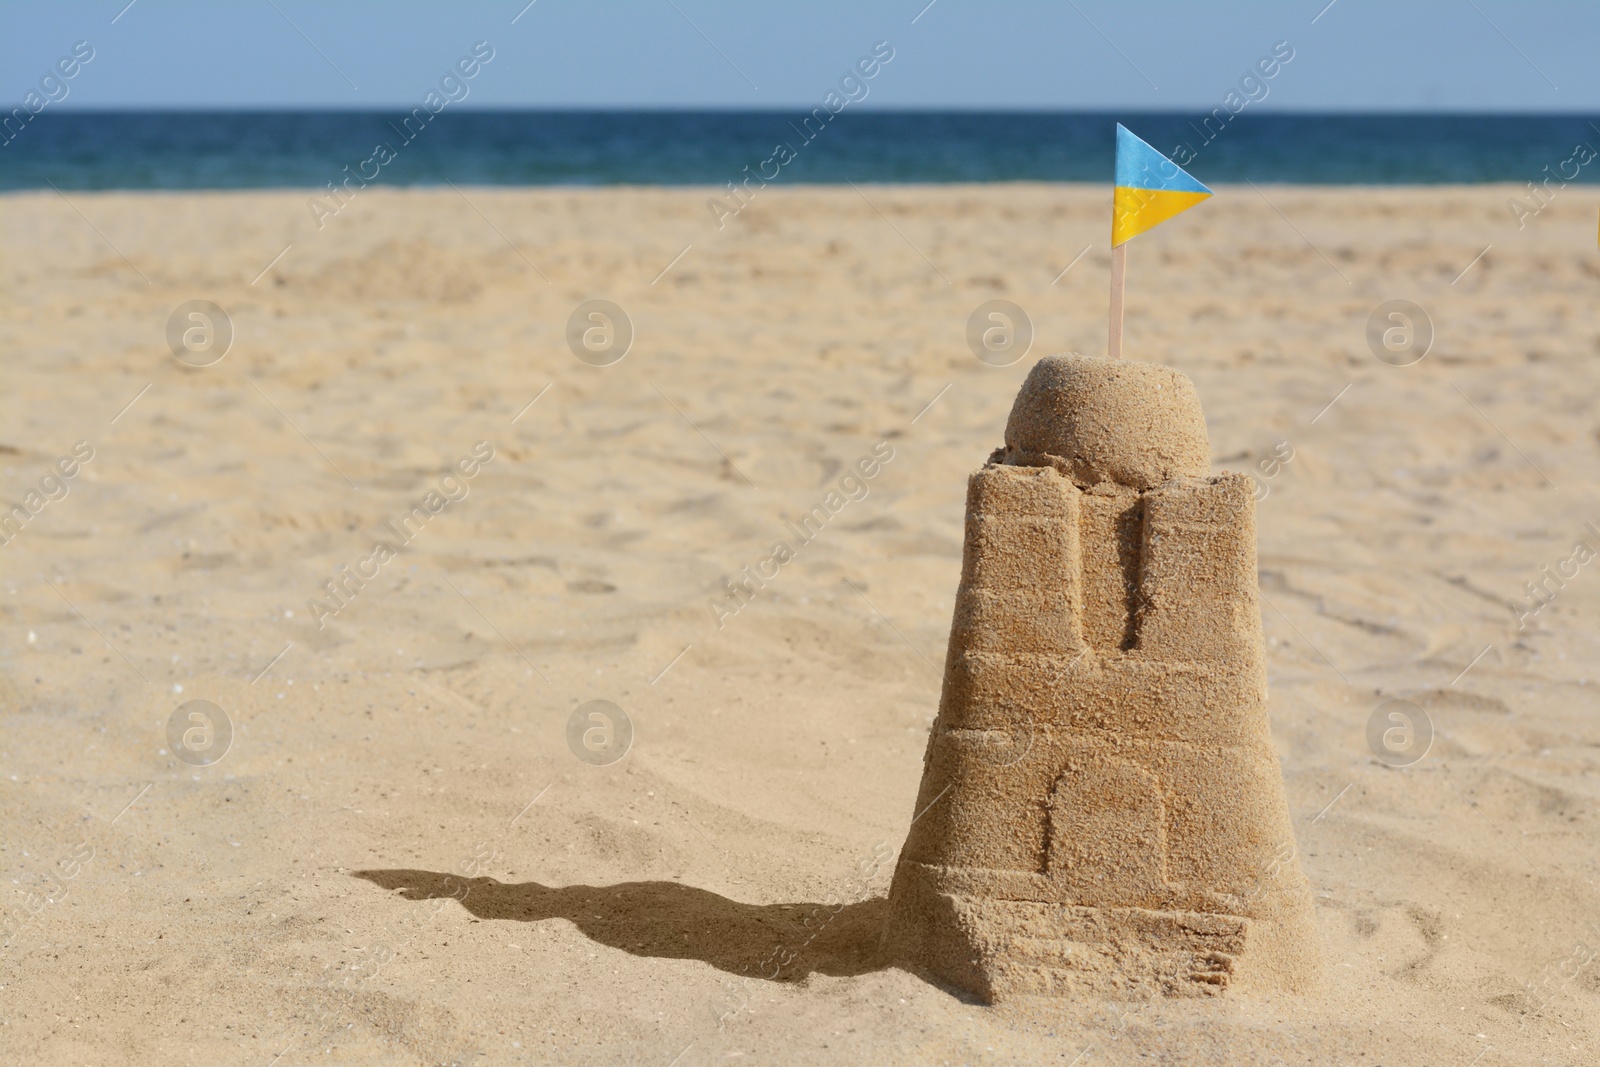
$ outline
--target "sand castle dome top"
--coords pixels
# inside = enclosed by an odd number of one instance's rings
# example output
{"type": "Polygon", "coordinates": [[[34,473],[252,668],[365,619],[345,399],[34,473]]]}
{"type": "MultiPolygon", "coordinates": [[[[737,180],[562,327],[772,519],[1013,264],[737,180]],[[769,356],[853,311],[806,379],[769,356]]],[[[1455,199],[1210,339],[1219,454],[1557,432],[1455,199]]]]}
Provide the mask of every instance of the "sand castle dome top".
{"type": "Polygon", "coordinates": [[[1199,477],[1209,474],[1209,443],[1202,409],[1193,383],[1178,371],[1152,363],[1068,354],[1044,357],[1033,367],[1017,396],[1006,427],[1005,440],[1010,458],[1042,454],[1065,461],[1075,482],[1084,486],[1109,481],[1144,490],[1183,476],[1199,477]]]}

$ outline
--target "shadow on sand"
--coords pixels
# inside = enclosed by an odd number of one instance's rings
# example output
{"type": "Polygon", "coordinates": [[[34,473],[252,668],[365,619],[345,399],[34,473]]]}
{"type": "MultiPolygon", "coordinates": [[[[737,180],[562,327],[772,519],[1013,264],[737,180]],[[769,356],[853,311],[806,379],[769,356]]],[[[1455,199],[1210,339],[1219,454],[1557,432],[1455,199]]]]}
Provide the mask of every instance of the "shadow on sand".
{"type": "Polygon", "coordinates": [[[566,918],[593,941],[643,957],[699,960],[730,973],[779,981],[795,980],[816,973],[833,976],[856,976],[887,967],[878,944],[887,912],[887,899],[880,897],[850,904],[747,904],[677,882],[627,882],[606,886],[548,887],[535,882],[511,883],[411,869],[353,871],[353,875],[395,892],[406,900],[456,898],[471,915],[481,919],[531,922],[566,918]]]}

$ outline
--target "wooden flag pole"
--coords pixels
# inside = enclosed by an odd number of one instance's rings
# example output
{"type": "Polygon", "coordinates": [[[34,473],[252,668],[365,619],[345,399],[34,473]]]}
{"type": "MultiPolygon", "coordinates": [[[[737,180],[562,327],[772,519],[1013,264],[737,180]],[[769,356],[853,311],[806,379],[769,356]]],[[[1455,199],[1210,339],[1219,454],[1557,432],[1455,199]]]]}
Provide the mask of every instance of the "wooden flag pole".
{"type": "Polygon", "coordinates": [[[1124,304],[1124,292],[1127,242],[1112,247],[1108,339],[1108,354],[1110,358],[1119,359],[1122,355],[1124,304]]]}

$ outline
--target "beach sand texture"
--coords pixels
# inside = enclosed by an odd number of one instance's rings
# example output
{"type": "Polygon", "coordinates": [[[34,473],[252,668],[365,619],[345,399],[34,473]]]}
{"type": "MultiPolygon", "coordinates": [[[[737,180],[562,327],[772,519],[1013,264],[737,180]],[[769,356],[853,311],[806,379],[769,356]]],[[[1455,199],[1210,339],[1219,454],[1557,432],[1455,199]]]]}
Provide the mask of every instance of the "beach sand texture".
{"type": "Polygon", "coordinates": [[[1590,1064],[1600,1058],[1600,746],[1600,569],[1574,543],[1600,548],[1595,195],[1573,186],[1519,230],[1504,204],[1512,187],[1338,189],[1232,187],[1130,246],[1127,353],[1190,377],[1205,411],[1213,471],[1253,471],[1270,727],[1323,955],[1316,989],[1183,999],[1019,998],[985,1008],[882,961],[891,872],[911,821],[960,578],[966,479],[1003,437],[1013,397],[1039,356],[1104,350],[1109,192],[1101,187],[769,187],[719,232],[699,190],[365,190],[318,231],[301,193],[12,195],[1,199],[4,502],[41,505],[2,547],[0,843],[7,906],[0,973],[0,1059],[42,1063],[1006,1063],[1590,1064]],[[226,358],[200,369],[175,360],[164,336],[174,307],[200,298],[227,309],[236,334],[226,358]],[[1004,368],[979,362],[965,343],[968,315],[993,298],[1023,306],[1036,333],[1029,356],[1004,368]],[[1422,304],[1437,332],[1426,359],[1391,367],[1368,350],[1368,316],[1392,298],[1422,304]],[[567,350],[568,316],[591,297],[624,307],[635,336],[622,362],[590,367],[567,350]],[[584,763],[567,744],[569,715],[592,699],[613,700],[632,720],[632,751],[608,767],[584,763]],[[214,701],[232,724],[231,748],[211,766],[175,759],[167,723],[187,700],[214,701]],[[1375,708],[1409,699],[1433,734],[1424,759],[1391,767],[1368,740],[1375,708]],[[373,552],[394,522],[411,534],[392,560],[373,552]]]}

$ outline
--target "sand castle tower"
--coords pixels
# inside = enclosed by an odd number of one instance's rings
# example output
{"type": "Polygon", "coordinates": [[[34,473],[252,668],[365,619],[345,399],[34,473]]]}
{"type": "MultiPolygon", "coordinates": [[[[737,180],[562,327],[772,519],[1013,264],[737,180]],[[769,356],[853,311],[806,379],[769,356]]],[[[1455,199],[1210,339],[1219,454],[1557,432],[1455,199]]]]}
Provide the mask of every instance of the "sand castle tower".
{"type": "Polygon", "coordinates": [[[1241,474],[1209,475],[1209,442],[1196,390],[1184,374],[1152,364],[1075,355],[1046,357],[1033,368],[1014,403],[1002,447],[969,481],[963,570],[954,613],[940,711],[932,729],[913,824],[895,873],[886,938],[894,960],[989,1001],[1011,994],[1205,995],[1241,987],[1293,990],[1313,982],[1320,965],[1309,887],[1297,863],[1281,775],[1268,732],[1263,642],[1258,600],[1252,482],[1241,474]]]}

